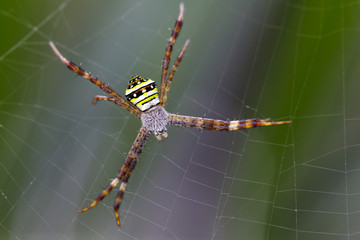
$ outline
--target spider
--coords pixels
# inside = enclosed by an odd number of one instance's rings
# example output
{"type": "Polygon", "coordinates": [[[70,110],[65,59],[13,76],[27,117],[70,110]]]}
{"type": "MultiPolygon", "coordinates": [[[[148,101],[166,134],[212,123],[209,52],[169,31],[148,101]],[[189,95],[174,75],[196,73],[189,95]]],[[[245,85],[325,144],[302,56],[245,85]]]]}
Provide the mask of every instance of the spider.
{"type": "Polygon", "coordinates": [[[229,131],[251,128],[261,126],[271,126],[291,123],[291,121],[270,122],[270,119],[252,119],[228,121],[168,113],[165,109],[167,98],[175,71],[180,63],[189,44],[190,40],[186,41],[179,55],[173,65],[169,74],[168,73],[170,58],[174,44],[183,23],[184,8],[184,4],[180,2],[180,11],[167,46],[162,66],[161,85],[160,94],[156,84],[153,80],[136,75],[131,78],[125,93],[126,100],[109,86],[87,72],[83,69],[67,59],[61,54],[52,41],[49,44],[54,52],[68,68],[96,85],[110,96],[96,95],[93,100],[93,104],[100,100],[112,102],[127,110],[141,120],[142,125],[134,142],[116,178],[112,180],[108,187],[104,189],[94,201],[89,206],[78,212],[79,214],[92,208],[109,194],[111,190],[120,183],[119,191],[118,191],[114,205],[114,209],[117,225],[121,228],[119,217],[119,209],[129,178],[137,163],[142,150],[151,133],[155,135],[158,140],[168,137],[166,125],[175,125],[185,127],[191,127],[208,130],[229,131]]]}

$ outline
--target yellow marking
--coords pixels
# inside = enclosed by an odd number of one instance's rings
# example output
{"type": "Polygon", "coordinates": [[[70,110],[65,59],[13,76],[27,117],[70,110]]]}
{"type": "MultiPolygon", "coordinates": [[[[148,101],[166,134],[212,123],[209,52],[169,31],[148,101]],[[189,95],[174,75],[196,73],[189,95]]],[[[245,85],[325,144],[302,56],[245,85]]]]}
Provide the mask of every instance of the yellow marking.
{"type": "Polygon", "coordinates": [[[225,123],[221,120],[215,120],[214,119],[213,124],[219,126],[223,126],[228,125],[226,123],[224,124],[225,123]]]}
{"type": "Polygon", "coordinates": [[[140,97],[145,96],[145,100],[146,98],[146,96],[155,92],[152,91],[156,91],[156,93],[158,89],[156,88],[154,88],[154,89],[148,92],[146,92],[139,96],[131,99],[130,102],[133,103],[139,99],[140,97]]]}
{"type": "Polygon", "coordinates": [[[132,88],[126,90],[125,93],[127,95],[134,91],[138,90],[139,88],[144,87],[144,86],[149,84],[149,82],[151,83],[155,82],[151,79],[148,79],[148,80],[140,84],[136,84],[134,83],[135,86],[132,88]]]}
{"type": "Polygon", "coordinates": [[[131,153],[127,156],[132,159],[136,158],[135,157],[135,153],[131,152],[133,153],[131,153]]]}
{"type": "Polygon", "coordinates": [[[81,213],[86,211],[90,209],[96,205],[100,200],[98,201],[96,200],[94,201],[87,207],[80,211],[77,212],[80,213],[81,213]]]}
{"type": "MultiPolygon", "coordinates": [[[[134,80],[140,78],[138,75],[134,75],[131,79],[132,80],[134,80]]],[[[130,83],[130,81],[128,85],[132,85],[130,83]]]]}
{"type": "MultiPolygon", "coordinates": [[[[199,120],[194,122],[197,123],[200,125],[203,125],[204,123],[204,122],[203,118],[199,118],[201,119],[197,119],[199,120]]],[[[189,119],[190,121],[190,118],[189,119]]]]}
{"type": "Polygon", "coordinates": [[[119,219],[119,215],[118,210],[116,211],[115,209],[115,215],[117,223],[117,224],[121,229],[121,225],[119,219]]]}
{"type": "Polygon", "coordinates": [[[158,94],[155,94],[151,96],[146,98],[142,101],[136,104],[137,105],[141,105],[145,102],[147,102],[153,99],[158,98],[158,94]]]}
{"type": "Polygon", "coordinates": [[[107,188],[100,194],[98,198],[94,201],[87,207],[80,211],[77,212],[80,213],[81,213],[86,211],[92,208],[100,202],[103,198],[107,196],[112,189],[113,188],[119,183],[119,179],[117,178],[115,178],[111,183],[111,185],[110,183],[111,188],[107,188]]]}

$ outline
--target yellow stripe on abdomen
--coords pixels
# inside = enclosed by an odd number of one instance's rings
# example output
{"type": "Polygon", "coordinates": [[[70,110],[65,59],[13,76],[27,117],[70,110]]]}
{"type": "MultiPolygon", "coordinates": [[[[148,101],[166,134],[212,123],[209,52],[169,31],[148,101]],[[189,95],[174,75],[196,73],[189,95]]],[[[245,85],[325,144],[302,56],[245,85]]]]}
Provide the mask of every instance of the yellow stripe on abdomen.
{"type": "Polygon", "coordinates": [[[156,84],[153,80],[141,77],[142,76],[134,75],[130,80],[125,95],[127,100],[134,105],[143,112],[160,103],[158,96],[158,90],[156,84]]]}

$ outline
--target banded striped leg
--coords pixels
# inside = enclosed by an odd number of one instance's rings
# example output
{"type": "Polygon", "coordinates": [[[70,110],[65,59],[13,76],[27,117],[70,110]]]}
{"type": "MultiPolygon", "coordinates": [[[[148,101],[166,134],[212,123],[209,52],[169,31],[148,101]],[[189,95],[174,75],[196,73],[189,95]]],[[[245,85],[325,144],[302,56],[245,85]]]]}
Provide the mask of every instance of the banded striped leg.
{"type": "Polygon", "coordinates": [[[114,205],[114,210],[117,223],[120,228],[121,226],[119,218],[119,214],[118,210],[120,206],[126,187],[127,184],[132,172],[134,169],[136,165],[138,159],[137,158],[132,160],[128,168],[127,172],[126,172],[121,184],[120,185],[119,190],[116,197],[114,205]]]}
{"type": "Polygon", "coordinates": [[[141,127],[138,134],[137,138],[135,140],[127,157],[132,159],[130,164],[125,174],[119,189],[114,205],[114,210],[117,223],[119,227],[121,227],[120,223],[118,210],[120,206],[125,190],[127,184],[132,172],[135,168],[139,156],[151,132],[146,129],[145,127],[141,127]]]}
{"type": "Polygon", "coordinates": [[[122,106],[121,103],[120,101],[119,103],[119,100],[113,97],[104,96],[100,95],[95,95],[93,99],[93,104],[96,105],[97,101],[109,101],[114,103],[120,106],[122,106]]]}
{"type": "Polygon", "coordinates": [[[79,75],[87,79],[91,82],[96,85],[105,92],[109,94],[113,97],[117,99],[116,104],[127,110],[131,113],[135,115],[136,117],[140,118],[141,114],[141,111],[121,97],[116,91],[111,88],[106,84],[102,82],[98,79],[97,78],[92,76],[87,72],[72,62],[68,60],[61,54],[52,41],[50,41],[49,44],[54,52],[67,67],[79,75]]]}
{"type": "Polygon", "coordinates": [[[108,187],[102,191],[97,198],[97,199],[92,202],[89,206],[78,212],[81,213],[86,211],[92,208],[109,194],[112,189],[121,181],[120,187],[116,199],[114,206],[115,215],[117,222],[118,226],[121,227],[120,223],[119,218],[118,210],[125,190],[126,185],[135,166],[137,162],[139,156],[151,132],[146,129],[147,128],[142,127],[139,132],[128,154],[126,159],[121,168],[119,173],[116,178],[112,181],[108,187]]]}
{"type": "Polygon", "coordinates": [[[180,6],[180,12],[178,18],[176,22],[167,46],[164,59],[163,62],[162,71],[161,82],[160,101],[160,105],[163,106],[162,102],[166,86],[166,78],[168,71],[170,61],[170,57],[172,52],[173,46],[177,37],[179,33],[183,22],[184,9],[184,5],[181,1],[179,8],[180,6]]]}
{"type": "Polygon", "coordinates": [[[191,127],[209,130],[230,131],[249,128],[265,126],[269,126],[286,124],[290,124],[292,122],[290,121],[270,122],[270,119],[252,119],[240,120],[228,121],[205,118],[188,116],[186,116],[173,114],[169,114],[169,124],[181,126],[186,127],[191,127]]]}
{"type": "Polygon", "coordinates": [[[166,86],[164,92],[162,100],[162,106],[165,107],[167,100],[168,94],[171,86],[172,80],[176,70],[180,63],[188,46],[190,42],[189,38],[185,43],[182,49],[182,50],[176,60],[174,64],[166,82],[166,86]]]}

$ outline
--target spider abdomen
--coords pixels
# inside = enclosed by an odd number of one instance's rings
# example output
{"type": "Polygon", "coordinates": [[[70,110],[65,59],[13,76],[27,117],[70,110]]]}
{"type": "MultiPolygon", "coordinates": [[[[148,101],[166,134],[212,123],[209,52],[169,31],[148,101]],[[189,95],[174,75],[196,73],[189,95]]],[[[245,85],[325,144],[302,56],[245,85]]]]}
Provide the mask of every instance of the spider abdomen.
{"type": "Polygon", "coordinates": [[[155,106],[159,104],[160,102],[158,95],[158,90],[155,81],[136,75],[134,75],[130,80],[128,84],[128,87],[125,94],[127,100],[130,102],[143,112],[144,112],[155,106]]]}
{"type": "Polygon", "coordinates": [[[158,140],[162,140],[162,137],[166,138],[168,136],[167,133],[166,125],[168,124],[168,114],[165,109],[161,106],[156,106],[147,111],[142,113],[141,116],[142,125],[148,130],[154,133],[158,140]]]}

